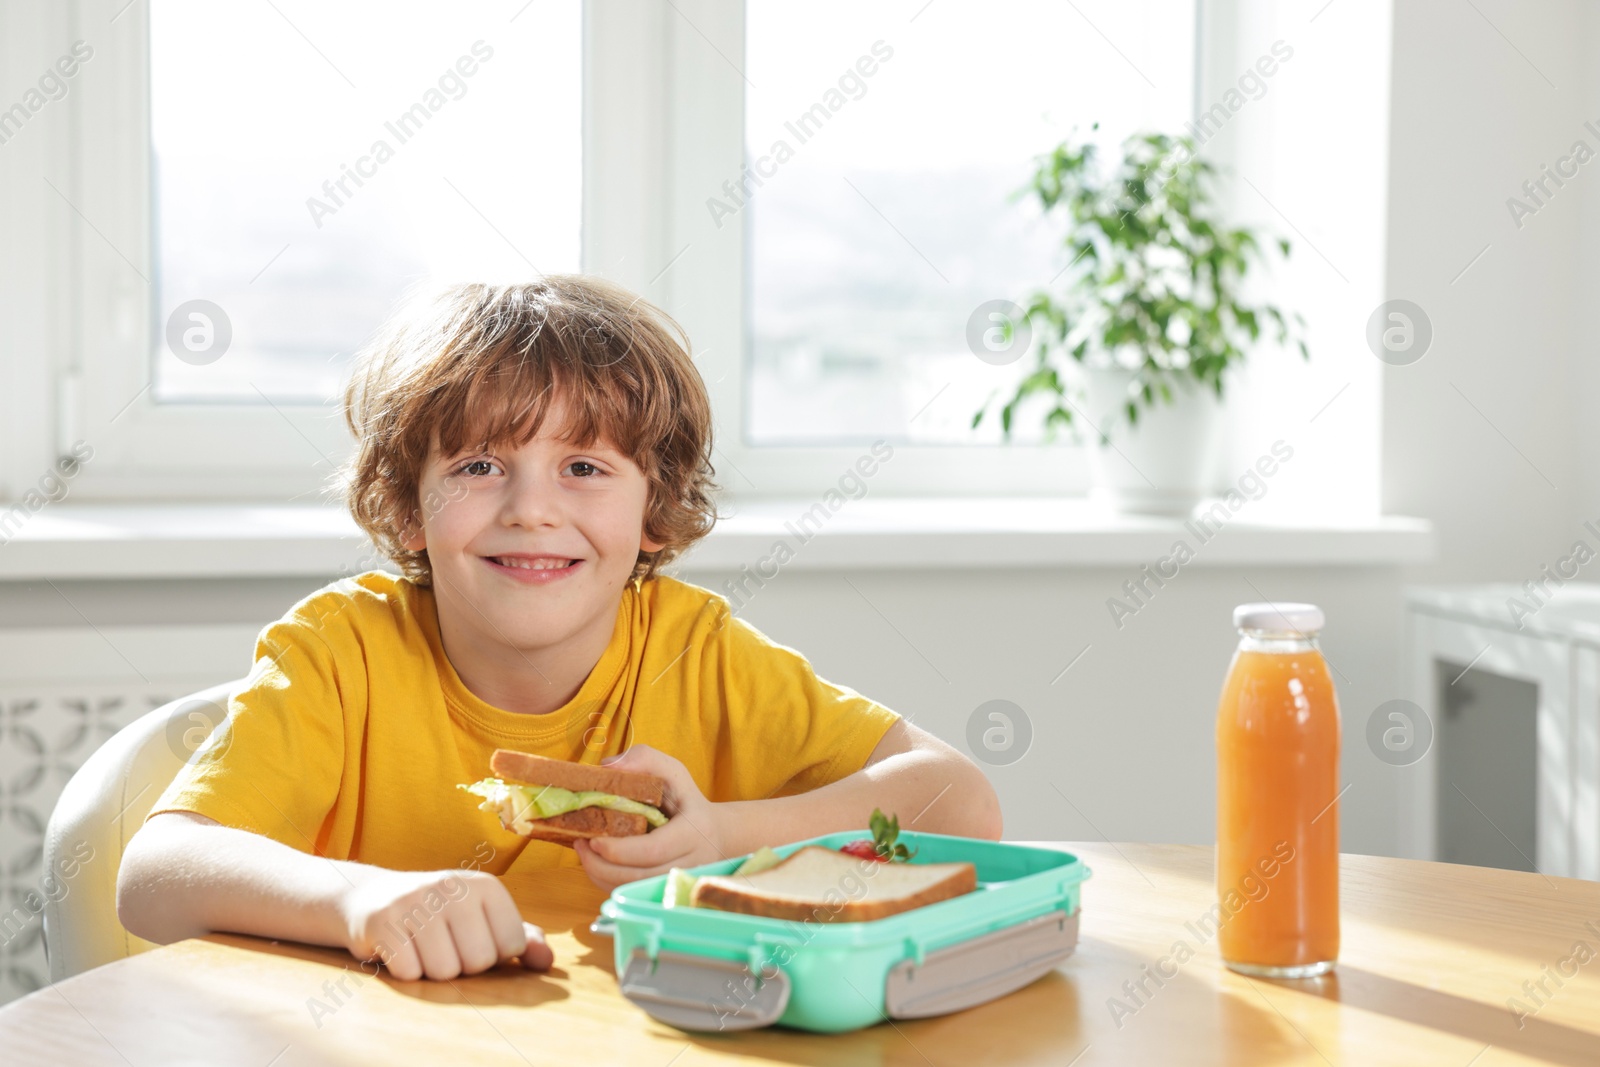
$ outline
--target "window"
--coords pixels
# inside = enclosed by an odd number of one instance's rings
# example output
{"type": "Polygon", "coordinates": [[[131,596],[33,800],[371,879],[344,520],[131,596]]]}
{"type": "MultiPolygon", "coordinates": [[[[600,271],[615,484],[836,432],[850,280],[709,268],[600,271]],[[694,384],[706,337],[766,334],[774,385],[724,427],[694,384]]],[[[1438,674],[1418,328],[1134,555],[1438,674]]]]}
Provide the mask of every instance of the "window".
{"type": "MultiPolygon", "coordinates": [[[[1179,130],[1192,113],[1194,18],[1190,3],[1062,4],[1057,0],[1013,0],[1000,4],[865,4],[820,0],[802,5],[748,3],[746,17],[745,155],[751,174],[746,207],[737,188],[724,202],[748,212],[745,441],[750,445],[840,445],[883,437],[898,442],[975,446],[1000,442],[994,410],[974,432],[970,419],[994,389],[1014,386],[1031,361],[995,366],[975,358],[966,341],[969,317],[986,300],[1022,300],[1063,267],[1060,227],[1041,222],[1036,204],[1010,196],[1028,182],[1035,160],[1076,129],[1113,153],[1135,129],[1179,130]]],[[[1014,440],[1042,440],[1040,428],[1019,423],[1014,440]]]]}
{"type": "MultiPolygon", "coordinates": [[[[1088,486],[1084,449],[1043,444],[1034,419],[1001,448],[997,418],[971,431],[972,414],[1028,366],[984,364],[966,346],[969,321],[982,302],[1021,298],[1060,270],[1059,235],[1020,197],[1036,155],[1096,121],[1108,149],[1134,128],[1182,129],[1195,110],[1196,0],[1003,0],[987,5],[901,0],[868,5],[691,0],[649,5],[578,0],[491,4],[204,5],[190,0],[154,0],[104,13],[43,4],[35,20],[0,19],[21,52],[58,54],[82,37],[95,49],[69,90],[6,148],[49,182],[8,216],[19,261],[41,264],[15,333],[50,358],[27,366],[12,398],[14,449],[0,459],[0,475],[25,485],[81,437],[95,450],[73,487],[77,499],[311,500],[350,445],[334,399],[347,360],[411,284],[581,269],[605,275],[665,307],[686,329],[714,402],[718,477],[734,497],[810,497],[829,486],[881,437],[897,447],[871,484],[878,495],[1076,495],[1088,486]],[[208,360],[220,321],[192,300],[217,306],[226,318],[229,349],[208,360]]],[[[1381,263],[1382,172],[1361,173],[1363,213],[1320,191],[1343,179],[1310,152],[1273,156],[1272,173],[1248,159],[1251,181],[1336,261],[1381,263]]],[[[1217,146],[1232,157],[1266,151],[1282,137],[1324,137],[1345,71],[1322,21],[1270,98],[1233,122],[1217,146]]],[[[1312,429],[1331,438],[1326,455],[1375,493],[1375,403],[1363,369],[1315,356],[1304,398],[1314,413],[1349,380],[1358,384],[1312,429]]],[[[1225,7],[1207,11],[1203,102],[1215,101],[1252,59],[1225,7]]],[[[1341,353],[1338,322],[1376,301],[1363,282],[1330,295],[1313,352],[1341,353]]],[[[1322,259],[1300,254],[1301,292],[1323,293],[1322,259]]],[[[1360,99],[1376,145],[1387,83],[1360,99]]],[[[1344,158],[1382,158],[1353,136],[1344,158]]],[[[1294,34],[1274,22],[1262,40],[1294,34]]]]}
{"type": "Polygon", "coordinates": [[[464,280],[506,281],[580,267],[584,189],[582,0],[493,5],[280,2],[247,6],[156,0],[90,16],[53,4],[27,32],[39,52],[83,38],[95,49],[63,104],[29,129],[47,159],[43,217],[20,238],[61,267],[59,320],[40,309],[40,332],[53,335],[55,380],[35,386],[38,454],[15,460],[18,477],[83,439],[94,451],[73,485],[77,499],[169,500],[206,499],[314,502],[351,445],[336,401],[349,359],[411,289],[464,280]]]}
{"type": "Polygon", "coordinates": [[[248,5],[152,0],[149,25],[153,274],[150,332],[155,401],[327,404],[337,396],[349,360],[410,285],[451,280],[521,280],[537,273],[578,270],[581,171],[580,24],[577,0],[536,5],[511,22],[474,5],[376,3],[248,5]]]}

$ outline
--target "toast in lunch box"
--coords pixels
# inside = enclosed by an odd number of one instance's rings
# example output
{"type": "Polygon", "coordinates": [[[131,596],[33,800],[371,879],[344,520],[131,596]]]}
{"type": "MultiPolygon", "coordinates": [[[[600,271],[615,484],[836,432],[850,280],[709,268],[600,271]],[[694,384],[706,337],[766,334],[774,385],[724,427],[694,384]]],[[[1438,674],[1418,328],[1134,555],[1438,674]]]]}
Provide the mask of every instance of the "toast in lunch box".
{"type": "Polygon", "coordinates": [[[976,869],[971,862],[945,863],[907,863],[864,860],[822,846],[806,846],[775,865],[752,875],[707,875],[696,880],[692,895],[692,905],[770,918],[832,922],[871,921],[966,894],[976,889],[976,869]]]}

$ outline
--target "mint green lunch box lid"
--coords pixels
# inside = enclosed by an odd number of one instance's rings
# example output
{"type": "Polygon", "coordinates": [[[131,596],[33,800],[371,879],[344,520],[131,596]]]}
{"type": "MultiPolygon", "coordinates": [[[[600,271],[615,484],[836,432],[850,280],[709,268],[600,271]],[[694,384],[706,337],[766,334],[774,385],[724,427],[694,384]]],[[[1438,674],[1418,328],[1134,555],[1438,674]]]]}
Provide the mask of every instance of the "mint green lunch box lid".
{"type": "MultiPolygon", "coordinates": [[[[694,907],[662,907],[665,874],[619,886],[603,904],[591,931],[614,936],[616,974],[623,994],[652,1017],[685,1030],[733,1031],[775,1024],[819,1032],[846,1032],[889,1019],[921,1018],[966,1009],[1019,989],[1050,971],[1073,952],[1077,942],[1080,885],[1092,873],[1075,855],[1053,849],[902,830],[898,839],[917,852],[911,863],[972,862],[976,869],[976,891],[878,920],[862,922],[797,922],[694,907]]],[[[842,831],[774,848],[781,857],[811,844],[834,849],[865,835],[842,831]]],[[[690,869],[694,876],[732,873],[744,856],[690,869]]],[[[851,887],[842,879],[839,899],[850,899],[851,887]]]]}

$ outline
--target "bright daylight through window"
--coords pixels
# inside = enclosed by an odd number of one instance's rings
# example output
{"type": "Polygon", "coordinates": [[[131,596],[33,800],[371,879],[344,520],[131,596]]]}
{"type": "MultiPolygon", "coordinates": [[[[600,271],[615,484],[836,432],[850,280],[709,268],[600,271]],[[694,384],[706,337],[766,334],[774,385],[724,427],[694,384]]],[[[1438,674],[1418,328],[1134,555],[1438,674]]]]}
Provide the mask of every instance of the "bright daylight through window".
{"type": "Polygon", "coordinates": [[[579,0],[543,1],[511,23],[479,6],[353,2],[296,10],[293,26],[269,4],[209,4],[188,0],[155,0],[150,11],[154,294],[150,343],[156,400],[324,403],[337,392],[348,359],[412,284],[464,280],[507,281],[578,268],[581,179],[581,39],[579,0]]]}
{"type": "MultiPolygon", "coordinates": [[[[840,444],[883,436],[923,444],[995,444],[1000,438],[997,418],[970,430],[971,417],[992,390],[1014,385],[1029,363],[994,366],[975,358],[966,341],[968,321],[977,305],[999,298],[1019,302],[1064,267],[1057,227],[1040,223],[1036,204],[1009,199],[1031,176],[1034,160],[1072,132],[1100,122],[1097,141],[1113,152],[1134,129],[1179,129],[1191,115],[1194,47],[1192,7],[1175,17],[1167,3],[1156,20],[1145,3],[1127,4],[1096,18],[1111,40],[1142,40],[1137,66],[1106,43],[1073,5],[1031,0],[1002,6],[914,3],[873,5],[824,0],[803,5],[747,4],[746,160],[757,178],[723,193],[719,225],[747,225],[749,265],[746,436],[751,445],[840,444]]],[[[1039,425],[1013,435],[1021,443],[1043,438],[1039,425]]]]}

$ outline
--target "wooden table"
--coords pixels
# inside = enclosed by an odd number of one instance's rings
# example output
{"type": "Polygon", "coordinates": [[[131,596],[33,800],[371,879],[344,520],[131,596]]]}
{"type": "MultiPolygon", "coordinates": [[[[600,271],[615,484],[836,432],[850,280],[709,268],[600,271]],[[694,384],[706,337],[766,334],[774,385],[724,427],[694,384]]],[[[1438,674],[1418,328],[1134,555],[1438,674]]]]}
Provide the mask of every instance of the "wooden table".
{"type": "Polygon", "coordinates": [[[87,972],[0,1009],[0,1062],[8,1064],[237,1064],[258,1067],[335,1063],[637,1065],[657,1067],[744,1063],[880,1065],[1050,1064],[1059,1067],[1105,1064],[1386,1064],[1494,1067],[1510,1064],[1600,1065],[1600,955],[1580,965],[1572,954],[1580,941],[1600,954],[1600,884],[1526,873],[1358,856],[1343,857],[1343,954],[1333,976],[1297,982],[1253,981],[1221,968],[1213,940],[1194,933],[1213,900],[1211,849],[1196,846],[1064,844],[1095,871],[1084,889],[1080,949],[1055,971],[1009,997],[958,1014],[829,1036],[774,1029],[741,1033],[691,1034],[657,1023],[620,996],[613,972],[612,941],[587,929],[604,895],[577,870],[534,873],[506,879],[526,918],[546,929],[557,963],[547,975],[503,970],[450,982],[401,982],[369,977],[342,951],[228,935],[183,942],[87,972]],[[1148,967],[1174,975],[1130,998],[1148,967]],[[1180,940],[1196,951],[1181,966],[1169,958],[1180,940]],[[1518,998],[1533,1012],[1519,1024],[1508,999],[1518,998]]]}

